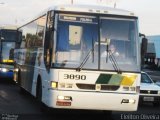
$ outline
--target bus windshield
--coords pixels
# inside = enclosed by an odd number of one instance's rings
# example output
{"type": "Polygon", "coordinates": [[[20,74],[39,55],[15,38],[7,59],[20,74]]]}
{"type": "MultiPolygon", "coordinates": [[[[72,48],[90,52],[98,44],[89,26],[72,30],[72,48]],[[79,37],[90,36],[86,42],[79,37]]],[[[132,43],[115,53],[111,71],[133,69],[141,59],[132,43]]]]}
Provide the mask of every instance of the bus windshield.
{"type": "Polygon", "coordinates": [[[15,29],[1,29],[0,32],[0,63],[3,64],[13,64],[13,58],[14,60],[13,55],[14,51],[13,51],[15,47],[16,37],[17,39],[16,34],[17,36],[17,30],[15,29]]]}
{"type": "Polygon", "coordinates": [[[15,48],[15,42],[2,42],[2,60],[6,60],[13,59],[13,56],[11,56],[11,50],[15,48]]]}
{"type": "Polygon", "coordinates": [[[54,63],[54,67],[69,68],[77,68],[81,66],[84,69],[89,69],[104,70],[115,71],[114,65],[111,56],[113,56],[117,62],[117,64],[122,71],[140,71],[139,51],[138,46],[139,45],[138,40],[138,36],[137,19],[126,19],[118,18],[104,17],[81,15],[62,14],[58,14],[57,17],[56,40],[56,51],[54,63]],[[106,42],[107,39],[110,39],[109,43],[106,42]]]}

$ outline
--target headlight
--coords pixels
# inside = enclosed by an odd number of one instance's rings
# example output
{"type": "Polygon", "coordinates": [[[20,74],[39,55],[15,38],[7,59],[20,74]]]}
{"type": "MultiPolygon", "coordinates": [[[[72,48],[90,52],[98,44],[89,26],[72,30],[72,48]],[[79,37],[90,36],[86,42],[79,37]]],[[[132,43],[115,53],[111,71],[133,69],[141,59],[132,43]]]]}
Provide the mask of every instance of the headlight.
{"type": "Polygon", "coordinates": [[[158,91],[159,96],[160,95],[160,91],[158,91]]]}
{"type": "Polygon", "coordinates": [[[20,69],[16,68],[15,67],[14,72],[18,72],[19,70],[20,69]]]}
{"type": "Polygon", "coordinates": [[[5,68],[1,68],[2,73],[3,72],[7,72],[9,70],[5,68]]]}

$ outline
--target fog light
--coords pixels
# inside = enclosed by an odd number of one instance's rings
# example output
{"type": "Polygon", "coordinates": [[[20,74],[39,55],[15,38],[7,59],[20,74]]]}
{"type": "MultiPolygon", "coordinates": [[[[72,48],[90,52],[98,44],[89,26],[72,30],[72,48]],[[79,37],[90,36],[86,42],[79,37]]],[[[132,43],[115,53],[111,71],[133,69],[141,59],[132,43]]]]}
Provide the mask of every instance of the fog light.
{"type": "Polygon", "coordinates": [[[134,104],[136,101],[137,100],[131,99],[130,98],[129,103],[134,104]]]}
{"type": "Polygon", "coordinates": [[[64,100],[64,96],[58,96],[58,100],[64,100]]]}
{"type": "Polygon", "coordinates": [[[72,97],[70,96],[58,96],[57,99],[60,100],[68,100],[72,101],[72,97]]]}
{"type": "Polygon", "coordinates": [[[65,101],[66,100],[68,100],[72,101],[72,97],[70,96],[64,96],[65,101]]]}

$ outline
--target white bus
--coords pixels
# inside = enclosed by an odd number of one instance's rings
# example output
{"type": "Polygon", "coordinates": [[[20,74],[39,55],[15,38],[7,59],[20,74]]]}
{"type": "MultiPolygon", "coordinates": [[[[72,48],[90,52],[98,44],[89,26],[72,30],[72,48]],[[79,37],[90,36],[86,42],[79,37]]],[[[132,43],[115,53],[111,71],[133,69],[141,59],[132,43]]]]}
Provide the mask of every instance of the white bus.
{"type": "Polygon", "coordinates": [[[58,5],[50,8],[28,23],[18,28],[18,30],[22,32],[22,39],[19,40],[19,48],[15,49],[15,67],[14,80],[19,84],[21,88],[26,90],[47,106],[52,108],[69,109],[86,109],[93,110],[126,111],[136,111],[139,99],[140,73],[140,53],[138,24],[138,18],[131,12],[113,8],[93,6],[69,5],[58,5]],[[115,46],[118,54],[112,54],[111,45],[115,46]]]}

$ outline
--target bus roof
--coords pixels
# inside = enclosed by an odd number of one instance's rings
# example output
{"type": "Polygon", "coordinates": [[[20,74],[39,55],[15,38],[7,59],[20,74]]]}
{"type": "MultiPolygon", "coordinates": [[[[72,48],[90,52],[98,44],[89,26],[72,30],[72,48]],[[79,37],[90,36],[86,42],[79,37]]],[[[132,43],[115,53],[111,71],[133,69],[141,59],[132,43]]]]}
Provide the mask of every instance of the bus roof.
{"type": "Polygon", "coordinates": [[[66,11],[77,12],[92,13],[107,14],[116,15],[131,16],[135,16],[134,13],[129,11],[120,9],[114,8],[103,6],[87,5],[59,5],[51,7],[46,11],[54,10],[59,11],[66,11]]]}
{"type": "Polygon", "coordinates": [[[6,30],[17,30],[18,26],[6,25],[8,26],[1,26],[0,29],[3,30],[1,29],[6,30]]]}
{"type": "MultiPolygon", "coordinates": [[[[120,9],[103,6],[89,5],[76,5],[72,4],[74,5],[58,5],[52,6],[46,9],[42,12],[36,16],[32,20],[39,18],[39,17],[44,15],[45,14],[49,11],[64,11],[82,13],[90,13],[105,14],[114,15],[129,16],[133,16],[131,17],[135,16],[136,17],[134,13],[130,11],[120,9]]],[[[17,28],[23,27],[22,26],[25,24],[21,25],[17,28]]],[[[28,23],[29,22],[25,23],[28,24],[28,23]]]]}

